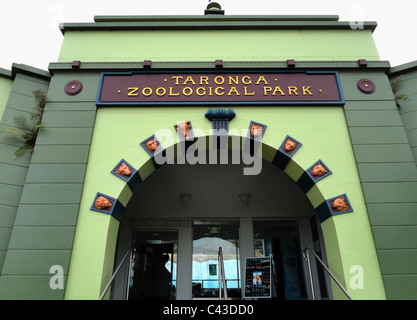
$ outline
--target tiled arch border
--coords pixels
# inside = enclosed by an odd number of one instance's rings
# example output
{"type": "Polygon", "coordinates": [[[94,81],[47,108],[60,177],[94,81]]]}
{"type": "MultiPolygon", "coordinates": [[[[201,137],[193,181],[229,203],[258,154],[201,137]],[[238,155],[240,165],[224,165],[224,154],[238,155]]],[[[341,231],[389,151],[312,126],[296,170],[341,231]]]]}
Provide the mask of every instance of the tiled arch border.
{"type": "MultiPolygon", "coordinates": [[[[282,142],[279,148],[274,147],[261,140],[262,156],[263,160],[270,162],[285,172],[300,188],[306,195],[314,209],[318,220],[323,226],[322,228],[327,254],[327,258],[339,274],[346,274],[343,268],[340,258],[341,254],[337,239],[333,237],[337,229],[335,220],[329,218],[337,215],[354,211],[353,210],[346,194],[338,195],[334,195],[331,199],[326,199],[319,187],[320,181],[327,178],[328,175],[333,174],[321,159],[313,160],[309,168],[303,168],[291,158],[298,152],[303,152],[302,143],[289,135],[282,137],[282,142]],[[344,196],[348,204],[348,209],[343,211],[335,211],[332,207],[334,200],[344,196]],[[329,171],[323,176],[318,178],[311,175],[311,169],[320,162],[329,171]],[[297,142],[296,147],[289,152],[283,150],[284,143],[289,138],[297,142]],[[330,251],[327,250],[328,244],[330,251]]],[[[141,186],[141,183],[162,167],[155,162],[154,155],[148,154],[149,159],[142,162],[141,167],[137,169],[130,165],[129,160],[123,158],[117,163],[115,163],[113,168],[109,168],[108,175],[114,175],[114,179],[119,179],[123,181],[122,187],[112,192],[120,194],[115,197],[97,192],[90,209],[100,214],[110,215],[109,233],[107,237],[106,251],[113,252],[118,231],[118,225],[122,221],[125,208],[123,204],[127,204],[131,197],[141,186]],[[103,196],[109,199],[112,204],[111,207],[99,210],[93,206],[98,196],[103,196]],[[123,162],[129,169],[129,176],[115,172],[123,162]]],[[[170,148],[178,149],[190,144],[186,141],[181,141],[157,151],[162,153],[170,148]],[[179,145],[183,143],[186,145],[179,145]]],[[[113,267],[114,260],[109,255],[109,259],[103,269],[110,275],[113,267]]],[[[151,137],[139,137],[138,148],[142,146],[140,140],[145,141],[151,137]]],[[[245,137],[243,135],[239,138],[249,142],[251,137],[245,137]]],[[[103,284],[108,277],[104,275],[101,281],[103,284]]],[[[198,139],[211,137],[208,135],[198,137],[198,139]]],[[[148,153],[144,149],[140,152],[148,153]]]]}
{"type": "MultiPolygon", "coordinates": [[[[305,170],[292,159],[295,153],[301,149],[303,143],[288,135],[282,140],[281,146],[277,149],[272,147],[262,142],[261,146],[263,149],[262,155],[263,159],[270,162],[285,172],[286,168],[291,164],[292,170],[303,173],[296,178],[290,175],[291,179],[297,184],[302,191],[306,194],[323,179],[333,173],[320,158],[314,162],[305,170]],[[311,173],[316,166],[320,166],[325,172],[320,175],[315,175],[311,173]],[[287,141],[293,142],[296,146],[290,150],[285,150],[285,145],[287,141]]],[[[128,188],[123,188],[117,198],[97,192],[90,209],[99,212],[110,215],[120,222],[123,217],[124,207],[119,199],[129,199],[140,187],[143,181],[164,165],[157,164],[154,158],[154,154],[147,152],[149,156],[149,160],[144,163],[141,167],[152,167],[153,171],[144,178],[140,175],[139,170],[130,165],[128,161],[122,158],[110,172],[118,178],[123,180],[128,188]],[[107,199],[109,206],[104,208],[96,205],[96,201],[103,197],[107,199]],[[122,165],[129,170],[128,175],[119,172],[122,165]],[[122,194],[130,189],[130,195],[122,194]]],[[[310,203],[319,203],[318,206],[313,207],[319,222],[322,223],[333,216],[340,214],[348,213],[354,211],[347,194],[333,195],[335,196],[326,200],[320,191],[314,193],[310,198],[310,203]],[[336,208],[334,204],[338,199],[343,201],[344,206],[340,208],[336,208]]],[[[178,148],[179,142],[157,152],[163,152],[170,148],[178,148]]],[[[153,138],[157,139],[153,136],[147,137],[144,141],[153,138]]],[[[187,146],[187,141],[183,141],[187,146]]],[[[143,145],[141,146],[147,151],[143,145]]]]}

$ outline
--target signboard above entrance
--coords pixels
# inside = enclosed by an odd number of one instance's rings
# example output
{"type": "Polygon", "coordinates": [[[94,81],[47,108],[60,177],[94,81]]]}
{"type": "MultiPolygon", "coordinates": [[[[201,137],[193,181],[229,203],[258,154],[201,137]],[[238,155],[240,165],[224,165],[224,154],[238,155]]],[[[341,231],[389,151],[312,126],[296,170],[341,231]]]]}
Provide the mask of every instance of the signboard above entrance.
{"type": "Polygon", "coordinates": [[[149,72],[102,73],[96,104],[100,106],[129,105],[167,105],[171,104],[190,105],[222,104],[247,105],[270,105],[291,104],[308,105],[312,104],[319,105],[338,105],[345,104],[337,72],[298,72],[259,72],[255,73],[243,72],[208,72],[204,73],[194,72],[175,72],[169,73],[149,72]]]}

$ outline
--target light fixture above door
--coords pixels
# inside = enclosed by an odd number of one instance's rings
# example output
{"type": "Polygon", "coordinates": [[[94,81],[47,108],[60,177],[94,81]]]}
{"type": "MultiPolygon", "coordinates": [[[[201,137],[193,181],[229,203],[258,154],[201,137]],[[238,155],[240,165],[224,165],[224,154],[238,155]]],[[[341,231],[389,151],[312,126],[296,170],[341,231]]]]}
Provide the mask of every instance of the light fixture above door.
{"type": "Polygon", "coordinates": [[[180,200],[180,206],[183,207],[189,207],[189,206],[192,196],[191,194],[184,193],[180,193],[182,194],[179,194],[180,200]]]}
{"type": "Polygon", "coordinates": [[[240,196],[239,197],[241,201],[242,205],[242,206],[247,207],[249,203],[249,201],[251,197],[251,193],[242,193],[238,195],[240,196]]]}

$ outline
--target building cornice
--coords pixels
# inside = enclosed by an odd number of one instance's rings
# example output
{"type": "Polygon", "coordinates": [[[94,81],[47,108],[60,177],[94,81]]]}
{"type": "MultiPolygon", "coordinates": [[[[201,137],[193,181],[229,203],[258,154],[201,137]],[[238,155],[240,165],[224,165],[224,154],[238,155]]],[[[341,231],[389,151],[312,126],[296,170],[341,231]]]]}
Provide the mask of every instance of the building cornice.
{"type": "Polygon", "coordinates": [[[37,68],[22,64],[18,64],[14,63],[12,66],[11,75],[12,73],[12,78],[14,79],[17,73],[22,73],[30,75],[38,78],[42,78],[48,80],[50,80],[51,76],[51,74],[47,71],[42,70],[37,68]]]}
{"type": "Polygon", "coordinates": [[[388,76],[397,76],[402,74],[405,73],[417,70],[417,61],[413,61],[408,63],[407,63],[394,67],[390,68],[388,72],[388,76]]]}
{"type": "Polygon", "coordinates": [[[67,31],[94,31],[117,30],[219,30],[223,29],[232,30],[246,30],[250,29],[255,30],[278,29],[319,29],[338,30],[342,29],[359,30],[370,30],[373,32],[377,26],[377,22],[362,22],[358,26],[354,22],[340,21],[338,16],[331,15],[327,16],[279,16],[269,15],[255,16],[246,16],[238,15],[234,16],[220,15],[211,15],[195,16],[192,15],[188,16],[95,16],[95,22],[89,23],[66,23],[60,24],[60,28],[63,35],[67,31]]]}
{"type": "Polygon", "coordinates": [[[0,68],[0,77],[2,78],[13,79],[12,74],[13,73],[9,70],[5,70],[7,69],[0,68]]]}
{"type": "MultiPolygon", "coordinates": [[[[50,63],[48,68],[51,73],[68,70],[96,71],[141,70],[170,69],[215,69],[219,70],[219,65],[214,61],[153,61],[150,63],[148,59],[147,61],[127,62],[58,62],[50,63]]],[[[365,61],[361,60],[353,61],[301,61],[287,60],[289,61],[221,61],[221,69],[227,69],[231,70],[236,69],[287,69],[292,70],[296,69],[300,70],[313,69],[359,69],[368,70],[383,69],[385,72],[391,68],[389,61],[365,61]],[[292,61],[291,65],[287,62],[292,61]]]]}

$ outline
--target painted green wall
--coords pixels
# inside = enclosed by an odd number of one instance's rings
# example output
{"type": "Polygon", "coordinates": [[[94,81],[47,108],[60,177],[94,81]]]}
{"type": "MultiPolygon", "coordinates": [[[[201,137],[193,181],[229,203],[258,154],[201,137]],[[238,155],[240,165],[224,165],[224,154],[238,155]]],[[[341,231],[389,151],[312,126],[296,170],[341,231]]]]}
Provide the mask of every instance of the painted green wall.
{"type": "MultiPolygon", "coordinates": [[[[389,79],[382,73],[367,73],[366,78],[371,79],[376,85],[376,93],[369,95],[363,94],[357,90],[345,107],[346,119],[349,130],[372,229],[388,299],[417,299],[417,231],[416,227],[417,197],[417,172],[412,153],[412,147],[407,137],[407,128],[403,122],[395,104],[390,86],[389,79]]],[[[352,74],[341,78],[345,93],[349,93],[347,82],[357,75],[352,74]]]]}
{"type": "Polygon", "coordinates": [[[399,105],[398,108],[407,136],[416,165],[417,165],[417,109],[416,105],[417,99],[417,79],[416,62],[392,68],[389,74],[390,81],[394,84],[395,88],[394,94],[396,97],[399,105]]]}
{"type": "MultiPolygon", "coordinates": [[[[1,270],[4,260],[5,255],[7,248],[8,239],[11,231],[7,228],[10,228],[12,224],[11,222],[14,214],[14,209],[8,206],[6,206],[2,203],[0,206],[0,210],[5,213],[0,215],[0,270],[1,270]]],[[[11,71],[7,72],[6,70],[1,70],[0,79],[0,120],[2,120],[3,115],[6,108],[10,93],[12,89],[13,84],[13,80],[11,77],[11,71]]],[[[0,149],[5,149],[6,147],[4,143],[1,142],[0,149]]],[[[5,164],[0,164],[0,166],[8,166],[5,164]]],[[[0,168],[1,171],[5,170],[5,173],[7,168],[2,169],[0,168]]],[[[5,130],[4,129],[3,125],[1,130],[5,130]]],[[[3,198],[3,202],[6,200],[3,198]]]]}
{"type": "Polygon", "coordinates": [[[157,61],[208,61],[218,59],[233,61],[275,61],[291,59],[312,61],[317,60],[355,60],[359,59],[380,60],[370,30],[229,30],[202,30],[197,32],[192,30],[165,30],[153,31],[149,30],[137,31],[119,31],[115,33],[92,31],[66,31],[58,62],[68,62],[79,60],[86,62],[109,61],[142,61],[146,59],[157,61]]]}
{"type": "Polygon", "coordinates": [[[11,77],[11,72],[7,72],[6,70],[0,69],[0,119],[2,118],[10,93],[12,89],[13,81],[11,77]]]}
{"type": "MultiPolygon", "coordinates": [[[[404,203],[388,203],[383,206],[379,205],[373,210],[372,219],[378,227],[381,246],[380,253],[386,285],[390,290],[390,295],[394,299],[417,299],[417,200],[416,196],[417,192],[416,180],[417,172],[417,125],[417,110],[416,106],[417,98],[417,82],[416,61],[411,63],[392,68],[388,74],[391,83],[396,82],[394,95],[397,99],[404,95],[408,98],[397,100],[398,106],[391,105],[392,110],[398,110],[405,132],[406,137],[397,138],[398,143],[391,145],[391,151],[387,161],[396,162],[393,167],[392,163],[388,165],[392,172],[391,179],[393,187],[400,195],[396,198],[402,198],[404,203]],[[374,214],[377,209],[380,214],[374,214]],[[409,145],[405,146],[407,139],[409,145]],[[397,172],[403,168],[401,173],[397,172]]],[[[396,124],[400,120],[396,119],[396,124]]]]}
{"type": "MultiPolygon", "coordinates": [[[[0,105],[5,103],[0,124],[0,236],[0,268],[1,272],[0,283],[0,298],[9,297],[10,288],[16,287],[15,279],[12,274],[21,274],[21,269],[30,264],[26,263],[17,264],[11,271],[7,262],[19,253],[10,251],[10,246],[13,237],[18,231],[15,227],[15,221],[22,193],[26,182],[26,178],[32,154],[28,151],[18,158],[14,154],[18,147],[24,144],[22,141],[5,133],[4,129],[10,127],[17,127],[13,117],[23,115],[29,120],[36,104],[35,98],[33,94],[33,90],[43,90],[47,92],[49,80],[45,72],[28,67],[19,65],[13,65],[13,79],[5,81],[0,78],[0,105]]],[[[21,255],[25,260],[32,254],[28,253],[22,254],[22,250],[21,255]]],[[[27,281],[19,277],[18,281],[27,281]]],[[[31,241],[30,237],[27,241],[31,241]]]]}
{"type": "MultiPolygon", "coordinates": [[[[333,174],[319,183],[317,187],[321,197],[327,199],[343,193],[347,193],[355,212],[333,217],[322,225],[326,241],[326,246],[330,267],[348,287],[351,276],[350,268],[355,265],[364,266],[367,286],[362,290],[355,290],[350,293],[357,299],[385,299],[384,292],[371,232],[348,133],[343,108],[315,107],[235,107],[236,117],[230,124],[230,130],[236,129],[240,131],[247,128],[251,120],[267,124],[268,128],[263,140],[265,144],[277,149],[288,133],[304,144],[294,157],[294,161],[305,169],[321,158],[332,170],[333,174]],[[322,122],[323,114],[326,114],[326,121],[322,122]]],[[[110,279],[113,261],[103,268],[103,263],[106,257],[106,246],[108,237],[116,232],[114,219],[107,215],[91,211],[90,208],[97,191],[119,199],[126,205],[132,193],[125,188],[125,183],[110,173],[111,169],[123,158],[140,171],[143,177],[149,173],[145,167],[149,159],[148,154],[139,146],[139,142],[153,134],[157,128],[168,128],[174,133],[173,125],[180,119],[191,119],[194,128],[204,130],[207,134],[212,124],[204,117],[207,107],[143,108],[123,108],[119,107],[98,109],[82,197],[66,294],[66,299],[97,299],[106,283],[100,279],[110,279]]],[[[334,291],[335,299],[344,298],[335,287],[334,291]]],[[[318,201],[317,194],[307,194],[314,201],[318,201]]],[[[114,250],[114,243],[109,249],[114,250]]]]}

